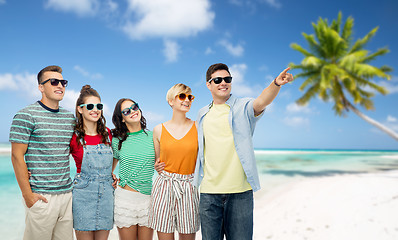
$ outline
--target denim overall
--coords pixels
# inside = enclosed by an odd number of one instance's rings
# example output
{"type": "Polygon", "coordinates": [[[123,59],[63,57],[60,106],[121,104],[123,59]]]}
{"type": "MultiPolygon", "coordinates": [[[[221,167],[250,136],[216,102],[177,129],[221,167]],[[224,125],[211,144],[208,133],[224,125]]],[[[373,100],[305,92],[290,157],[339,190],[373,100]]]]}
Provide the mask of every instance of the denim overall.
{"type": "Polygon", "coordinates": [[[83,147],[84,152],[82,162],[81,173],[77,174],[74,180],[73,187],[73,200],[72,204],[73,216],[73,226],[75,230],[84,231],[110,230],[113,228],[114,194],[114,189],[112,186],[112,172],[113,154],[110,145],[101,144],[95,145],[87,145],[83,147]]]}

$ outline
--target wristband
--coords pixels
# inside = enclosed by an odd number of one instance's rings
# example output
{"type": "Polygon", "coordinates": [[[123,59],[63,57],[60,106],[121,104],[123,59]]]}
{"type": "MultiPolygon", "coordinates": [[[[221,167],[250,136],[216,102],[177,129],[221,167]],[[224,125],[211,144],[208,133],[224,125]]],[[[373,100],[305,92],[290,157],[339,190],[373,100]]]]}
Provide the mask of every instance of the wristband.
{"type": "Polygon", "coordinates": [[[274,81],[273,81],[276,86],[280,87],[282,85],[280,85],[276,83],[276,79],[275,77],[274,81]]]}

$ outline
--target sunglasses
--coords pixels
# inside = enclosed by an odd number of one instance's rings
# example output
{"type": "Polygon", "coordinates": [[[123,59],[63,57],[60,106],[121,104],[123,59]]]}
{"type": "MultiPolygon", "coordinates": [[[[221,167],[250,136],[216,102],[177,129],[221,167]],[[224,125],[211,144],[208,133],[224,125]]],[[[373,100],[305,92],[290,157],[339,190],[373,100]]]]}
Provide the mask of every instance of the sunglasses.
{"type": "Polygon", "coordinates": [[[94,109],[94,106],[96,106],[97,110],[103,110],[103,105],[102,103],[94,104],[90,103],[88,104],[84,104],[78,105],[81,107],[86,106],[86,109],[90,111],[94,109]]]}
{"type": "Polygon", "coordinates": [[[207,81],[210,83],[212,81],[214,81],[215,84],[220,84],[224,79],[225,83],[231,83],[232,81],[232,77],[230,76],[226,76],[228,77],[219,77],[213,78],[207,81]]]}
{"type": "Polygon", "coordinates": [[[123,115],[126,116],[130,115],[132,111],[130,110],[137,111],[139,110],[139,106],[138,103],[133,103],[131,106],[131,107],[123,109],[122,112],[123,115]]]}
{"type": "Polygon", "coordinates": [[[178,97],[181,101],[185,101],[185,100],[187,97],[189,101],[193,101],[195,98],[194,96],[190,94],[188,95],[184,93],[180,93],[182,94],[177,95],[178,97]]]}
{"type": "Polygon", "coordinates": [[[49,81],[50,81],[51,85],[54,86],[58,86],[60,82],[62,86],[65,87],[67,86],[68,82],[67,80],[62,80],[53,78],[49,78],[51,79],[48,79],[40,83],[41,84],[43,85],[49,81]]]}

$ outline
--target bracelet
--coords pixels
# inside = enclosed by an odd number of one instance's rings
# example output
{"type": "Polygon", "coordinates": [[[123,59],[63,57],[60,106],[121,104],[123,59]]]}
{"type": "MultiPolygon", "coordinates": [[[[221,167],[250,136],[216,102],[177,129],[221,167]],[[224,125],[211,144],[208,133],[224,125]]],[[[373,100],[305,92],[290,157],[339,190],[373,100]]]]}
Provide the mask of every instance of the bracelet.
{"type": "Polygon", "coordinates": [[[276,86],[280,87],[282,85],[280,85],[276,83],[276,79],[275,77],[274,81],[273,81],[276,86]]]}

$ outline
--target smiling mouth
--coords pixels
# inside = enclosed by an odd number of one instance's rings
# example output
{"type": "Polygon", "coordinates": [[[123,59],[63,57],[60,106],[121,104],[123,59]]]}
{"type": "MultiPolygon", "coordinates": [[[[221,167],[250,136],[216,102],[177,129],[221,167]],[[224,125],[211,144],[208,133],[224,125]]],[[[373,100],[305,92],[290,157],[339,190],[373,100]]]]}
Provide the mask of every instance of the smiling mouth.
{"type": "Polygon", "coordinates": [[[138,116],[138,112],[134,113],[133,113],[130,118],[134,118],[138,116]]]}

